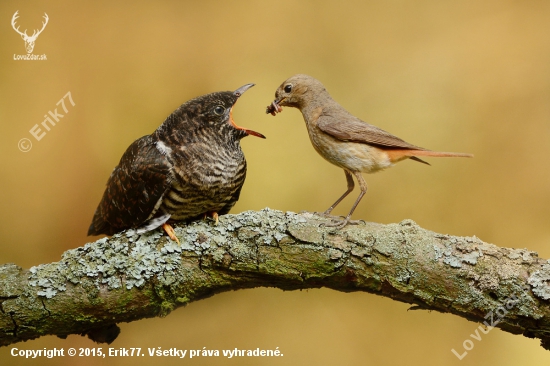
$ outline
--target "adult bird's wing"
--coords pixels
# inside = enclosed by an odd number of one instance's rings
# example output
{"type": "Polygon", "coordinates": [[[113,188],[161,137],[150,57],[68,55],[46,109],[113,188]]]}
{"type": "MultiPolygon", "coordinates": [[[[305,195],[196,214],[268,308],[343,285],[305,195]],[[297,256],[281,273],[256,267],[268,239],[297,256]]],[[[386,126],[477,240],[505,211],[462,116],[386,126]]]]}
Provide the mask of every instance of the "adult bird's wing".
{"type": "Polygon", "coordinates": [[[112,235],[117,232],[130,228],[136,228],[153,216],[158,209],[163,196],[170,186],[172,180],[171,165],[166,156],[161,153],[150,135],[141,138],[132,143],[122,157],[118,165],[114,170],[108,180],[106,189],[93,218],[87,235],[97,235],[101,234],[112,235]]]}
{"type": "Polygon", "coordinates": [[[371,144],[383,148],[396,149],[394,148],[419,150],[426,150],[426,149],[413,145],[375,126],[369,124],[348,113],[337,113],[333,114],[321,114],[316,125],[324,132],[340,140],[371,144]]]}

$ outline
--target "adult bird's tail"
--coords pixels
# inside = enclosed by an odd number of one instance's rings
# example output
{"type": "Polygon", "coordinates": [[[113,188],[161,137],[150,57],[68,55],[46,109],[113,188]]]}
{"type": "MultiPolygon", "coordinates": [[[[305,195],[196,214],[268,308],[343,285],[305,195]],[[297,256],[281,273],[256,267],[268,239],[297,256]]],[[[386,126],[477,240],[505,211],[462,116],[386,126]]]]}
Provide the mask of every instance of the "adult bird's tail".
{"type": "Polygon", "coordinates": [[[418,157],[420,156],[425,157],[466,157],[470,158],[475,155],[467,153],[443,152],[439,152],[435,151],[425,150],[393,149],[395,150],[386,150],[391,162],[393,163],[409,158],[416,161],[429,165],[431,165],[418,157]]]}

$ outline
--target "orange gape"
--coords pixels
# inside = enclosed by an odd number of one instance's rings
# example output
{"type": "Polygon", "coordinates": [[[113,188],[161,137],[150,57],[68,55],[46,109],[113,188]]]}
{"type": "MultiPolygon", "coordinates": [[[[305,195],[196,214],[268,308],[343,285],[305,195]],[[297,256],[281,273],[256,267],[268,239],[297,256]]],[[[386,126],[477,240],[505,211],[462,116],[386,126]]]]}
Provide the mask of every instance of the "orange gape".
{"type": "Polygon", "coordinates": [[[418,157],[474,157],[470,154],[460,153],[431,151],[411,144],[375,126],[369,124],[352,115],[334,100],[319,81],[307,75],[299,74],[291,77],[281,84],[275,94],[276,99],[267,107],[266,112],[275,115],[282,111],[282,106],[297,107],[303,115],[311,142],[316,151],[328,161],[344,169],[348,187],[345,193],[331,206],[323,213],[326,217],[354,188],[353,174],[360,185],[361,192],[346,218],[342,220],[333,219],[329,226],[343,227],[349,223],[352,214],[367,190],[367,185],[360,173],[373,173],[385,169],[402,160],[409,159],[428,164],[418,157]]]}

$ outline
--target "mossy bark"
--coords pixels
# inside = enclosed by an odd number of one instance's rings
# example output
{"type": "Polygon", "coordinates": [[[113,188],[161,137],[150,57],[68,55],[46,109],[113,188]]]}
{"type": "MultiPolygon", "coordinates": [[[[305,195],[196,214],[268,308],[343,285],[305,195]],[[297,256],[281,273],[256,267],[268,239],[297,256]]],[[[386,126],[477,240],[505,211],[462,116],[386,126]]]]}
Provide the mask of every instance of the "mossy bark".
{"type": "Polygon", "coordinates": [[[178,307],[223,291],[264,286],[275,287],[286,290],[325,287],[340,291],[365,291],[416,305],[413,309],[426,309],[452,313],[473,321],[496,326],[511,333],[540,338],[543,348],[550,349],[550,263],[525,249],[508,249],[485,243],[475,237],[460,237],[438,234],[421,228],[410,220],[388,225],[369,223],[348,226],[340,230],[322,226],[326,219],[309,213],[297,214],[265,209],[261,211],[222,216],[217,226],[208,220],[174,228],[182,246],[173,242],[159,230],[141,236],[121,233],[63,253],[60,261],[25,270],[13,264],[0,265],[0,346],[52,334],[64,337],[70,334],[86,335],[98,342],[112,342],[119,334],[117,323],[158,316],[165,316],[178,307]]]}

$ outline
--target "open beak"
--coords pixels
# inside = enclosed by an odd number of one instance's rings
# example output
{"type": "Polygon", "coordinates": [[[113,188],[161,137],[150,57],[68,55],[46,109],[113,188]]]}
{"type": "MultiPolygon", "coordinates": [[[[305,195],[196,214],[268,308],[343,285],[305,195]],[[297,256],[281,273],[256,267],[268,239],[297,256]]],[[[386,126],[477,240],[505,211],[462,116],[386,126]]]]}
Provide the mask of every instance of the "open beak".
{"type": "Polygon", "coordinates": [[[240,97],[242,94],[255,85],[256,84],[251,83],[249,84],[244,85],[233,92],[235,96],[240,97]]]}
{"type": "MultiPolygon", "coordinates": [[[[229,119],[232,126],[237,129],[245,132],[249,135],[251,135],[259,137],[265,139],[264,135],[255,131],[244,128],[237,125],[234,121],[232,117],[232,112],[233,106],[230,111],[229,119]]],[[[247,84],[241,87],[234,91],[234,95],[238,97],[239,97],[246,91],[255,85],[255,84],[250,83],[252,84],[247,84]]]]}
{"type": "Polygon", "coordinates": [[[279,99],[275,99],[266,109],[266,113],[271,115],[276,116],[276,114],[282,112],[283,110],[281,106],[280,107],[280,103],[286,99],[286,97],[283,97],[279,99]]]}

